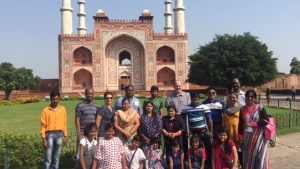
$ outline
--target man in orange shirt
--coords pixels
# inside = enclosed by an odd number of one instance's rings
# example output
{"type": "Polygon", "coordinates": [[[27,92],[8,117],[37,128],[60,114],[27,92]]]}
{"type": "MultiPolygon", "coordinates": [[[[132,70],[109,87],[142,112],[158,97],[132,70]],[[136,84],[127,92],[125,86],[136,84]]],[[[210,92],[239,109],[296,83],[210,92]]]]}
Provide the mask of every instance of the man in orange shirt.
{"type": "Polygon", "coordinates": [[[59,105],[60,93],[58,92],[51,92],[50,95],[50,101],[51,101],[50,105],[43,109],[41,116],[41,128],[40,132],[42,139],[42,143],[45,150],[44,167],[44,169],[58,169],[59,167],[59,159],[61,150],[63,145],[67,144],[67,120],[66,111],[65,107],[59,105]]]}

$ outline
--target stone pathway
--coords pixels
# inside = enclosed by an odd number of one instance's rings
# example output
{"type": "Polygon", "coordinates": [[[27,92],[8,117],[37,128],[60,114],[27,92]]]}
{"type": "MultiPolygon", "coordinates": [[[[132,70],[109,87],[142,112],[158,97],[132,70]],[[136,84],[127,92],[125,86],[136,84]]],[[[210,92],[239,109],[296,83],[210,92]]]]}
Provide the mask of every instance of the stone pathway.
{"type": "Polygon", "coordinates": [[[279,136],[278,138],[275,147],[270,147],[268,148],[270,161],[271,169],[299,169],[300,167],[300,133],[296,133],[287,135],[279,136]]]}

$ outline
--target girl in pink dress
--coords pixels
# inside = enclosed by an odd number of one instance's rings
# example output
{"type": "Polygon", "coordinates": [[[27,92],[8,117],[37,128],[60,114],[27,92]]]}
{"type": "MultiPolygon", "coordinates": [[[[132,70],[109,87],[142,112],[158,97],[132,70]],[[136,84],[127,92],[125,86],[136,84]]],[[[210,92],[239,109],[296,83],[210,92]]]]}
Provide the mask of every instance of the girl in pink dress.
{"type": "Polygon", "coordinates": [[[110,123],[105,126],[105,132],[106,136],[99,139],[98,142],[96,149],[96,153],[94,158],[93,161],[92,169],[121,169],[126,169],[126,161],[125,157],[123,144],[121,140],[117,137],[114,137],[115,133],[115,129],[113,125],[113,124],[110,123]]]}
{"type": "Polygon", "coordinates": [[[228,130],[224,127],[223,126],[219,129],[218,134],[218,139],[214,140],[213,144],[212,145],[212,169],[233,169],[237,168],[237,163],[238,159],[237,150],[234,141],[228,139],[228,130]]]}

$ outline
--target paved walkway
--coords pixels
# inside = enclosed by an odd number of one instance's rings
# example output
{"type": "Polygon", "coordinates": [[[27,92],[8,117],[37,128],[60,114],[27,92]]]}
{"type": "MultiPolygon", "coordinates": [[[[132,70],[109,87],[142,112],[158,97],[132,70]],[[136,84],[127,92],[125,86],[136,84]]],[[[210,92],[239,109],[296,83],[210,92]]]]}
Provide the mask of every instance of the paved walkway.
{"type": "Polygon", "coordinates": [[[268,147],[270,160],[271,169],[298,169],[300,168],[299,163],[300,165],[300,133],[295,133],[293,134],[286,135],[280,136],[278,138],[275,147],[268,147]]]}

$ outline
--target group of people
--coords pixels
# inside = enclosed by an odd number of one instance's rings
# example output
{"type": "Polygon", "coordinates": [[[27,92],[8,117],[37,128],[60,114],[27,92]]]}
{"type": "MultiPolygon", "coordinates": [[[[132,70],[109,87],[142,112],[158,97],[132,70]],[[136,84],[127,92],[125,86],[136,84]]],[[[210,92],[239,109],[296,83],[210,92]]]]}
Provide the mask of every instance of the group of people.
{"type": "MultiPolygon", "coordinates": [[[[110,91],[104,94],[105,104],[100,107],[93,101],[93,89],[85,89],[86,99],[77,105],[75,109],[76,114],[75,121],[77,133],[78,149],[76,168],[89,169],[123,169],[127,168],[134,169],[161,169],[165,168],[176,169],[202,169],[206,168],[213,169],[236,169],[239,165],[246,169],[265,169],[269,168],[267,148],[269,142],[264,137],[264,127],[268,122],[268,117],[264,107],[256,102],[256,94],[255,90],[249,90],[245,93],[240,88],[239,79],[232,79],[233,91],[228,94],[226,103],[221,99],[217,97],[217,90],[213,87],[207,87],[207,98],[201,104],[199,93],[193,92],[189,94],[181,90],[181,81],[176,81],[174,85],[174,91],[168,95],[165,104],[158,98],[158,86],[152,86],[150,91],[151,97],[146,99],[142,105],[134,95],[134,88],[131,84],[125,87],[125,96],[119,97],[113,107],[113,95],[110,91]],[[164,105],[167,109],[168,114],[164,117],[163,110],[164,105]]],[[[50,95],[51,104],[43,110],[41,117],[41,134],[43,141],[43,145],[46,150],[44,163],[45,169],[52,168],[58,168],[60,151],[62,145],[66,143],[67,132],[66,125],[66,109],[58,104],[59,93],[53,91],[50,95]]]]}

